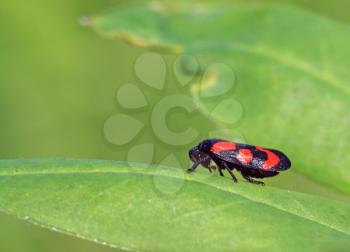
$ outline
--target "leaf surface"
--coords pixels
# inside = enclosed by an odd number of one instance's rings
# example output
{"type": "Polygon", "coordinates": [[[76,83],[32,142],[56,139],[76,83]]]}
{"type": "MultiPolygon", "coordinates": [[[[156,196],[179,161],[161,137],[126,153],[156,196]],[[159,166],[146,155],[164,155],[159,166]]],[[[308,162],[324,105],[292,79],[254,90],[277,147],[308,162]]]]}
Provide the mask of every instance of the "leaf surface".
{"type": "Polygon", "coordinates": [[[208,97],[203,94],[218,93],[226,88],[219,71],[208,74],[193,87],[193,95],[203,111],[219,123],[220,127],[233,130],[242,134],[249,143],[282,150],[289,156],[293,164],[292,169],[309,177],[346,193],[350,195],[350,133],[348,129],[350,124],[350,49],[350,29],[348,25],[338,23],[320,16],[289,7],[274,6],[226,5],[210,5],[206,6],[171,4],[155,4],[110,11],[91,18],[91,26],[104,35],[121,38],[135,45],[155,49],[166,49],[178,53],[183,52],[196,55],[201,63],[203,72],[213,64],[226,64],[234,70],[235,80],[234,85],[221,96],[208,97]]]}
{"type": "Polygon", "coordinates": [[[124,163],[112,161],[77,160],[54,159],[46,160],[24,160],[0,161],[0,209],[6,212],[57,231],[131,251],[253,251],[258,250],[281,251],[295,251],[303,249],[314,251],[340,249],[350,245],[350,205],[318,197],[267,187],[261,187],[242,182],[235,184],[228,178],[211,176],[205,171],[192,174],[184,174],[182,170],[166,167],[152,167],[135,164],[130,167],[124,163]]]}

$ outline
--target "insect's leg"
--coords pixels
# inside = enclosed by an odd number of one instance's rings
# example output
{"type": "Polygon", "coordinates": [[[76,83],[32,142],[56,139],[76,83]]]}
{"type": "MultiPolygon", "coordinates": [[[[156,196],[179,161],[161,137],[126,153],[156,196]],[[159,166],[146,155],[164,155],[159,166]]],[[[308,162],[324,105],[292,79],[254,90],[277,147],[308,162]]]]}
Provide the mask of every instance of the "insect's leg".
{"type": "Polygon", "coordinates": [[[232,178],[235,183],[237,183],[237,179],[226,163],[227,162],[221,162],[223,168],[224,168],[228,171],[232,178]]]}
{"type": "Polygon", "coordinates": [[[220,176],[224,176],[223,171],[222,173],[222,169],[219,165],[218,168],[218,169],[220,176]]]}
{"type": "Polygon", "coordinates": [[[249,176],[243,173],[242,174],[243,176],[248,182],[259,185],[265,185],[265,183],[261,181],[257,181],[253,179],[249,176]]]}
{"type": "Polygon", "coordinates": [[[211,174],[213,171],[212,172],[211,159],[208,155],[207,157],[202,160],[204,161],[201,161],[201,165],[208,169],[211,174]]]}
{"type": "MultiPolygon", "coordinates": [[[[218,162],[214,160],[214,162],[216,165],[215,169],[217,166],[217,168],[219,172],[220,176],[224,176],[223,172],[221,171],[224,169],[226,169],[222,167],[221,163],[218,162]]],[[[214,169],[213,167],[212,169],[214,169]]]]}
{"type": "Polygon", "coordinates": [[[209,170],[211,174],[212,172],[212,171],[210,167],[210,163],[211,159],[207,156],[203,157],[195,162],[194,163],[191,168],[190,168],[186,171],[190,173],[195,171],[196,169],[200,164],[207,168],[209,169],[207,170],[209,170]]]}
{"type": "Polygon", "coordinates": [[[200,163],[201,162],[197,162],[193,164],[191,168],[187,169],[187,172],[190,173],[194,172],[200,163]]]}

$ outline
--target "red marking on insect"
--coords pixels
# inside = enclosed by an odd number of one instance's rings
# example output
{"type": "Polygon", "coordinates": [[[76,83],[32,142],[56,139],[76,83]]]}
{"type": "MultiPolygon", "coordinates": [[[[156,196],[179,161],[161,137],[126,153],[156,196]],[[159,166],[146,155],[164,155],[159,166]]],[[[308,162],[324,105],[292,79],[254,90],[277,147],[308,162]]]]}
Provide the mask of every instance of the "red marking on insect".
{"type": "Polygon", "coordinates": [[[236,148],[236,144],[231,142],[226,142],[222,141],[224,142],[218,142],[212,145],[211,149],[210,150],[210,151],[215,153],[218,152],[233,150],[237,149],[236,148]]]}
{"type": "Polygon", "coordinates": [[[267,155],[267,159],[264,163],[262,167],[262,169],[267,170],[279,164],[281,160],[280,159],[276,154],[271,151],[265,149],[261,147],[257,147],[255,148],[266,153],[267,155]]]}
{"type": "Polygon", "coordinates": [[[237,156],[237,159],[242,163],[247,165],[247,164],[251,163],[251,162],[253,158],[253,153],[248,149],[242,149],[240,150],[239,151],[239,152],[237,156]]]}

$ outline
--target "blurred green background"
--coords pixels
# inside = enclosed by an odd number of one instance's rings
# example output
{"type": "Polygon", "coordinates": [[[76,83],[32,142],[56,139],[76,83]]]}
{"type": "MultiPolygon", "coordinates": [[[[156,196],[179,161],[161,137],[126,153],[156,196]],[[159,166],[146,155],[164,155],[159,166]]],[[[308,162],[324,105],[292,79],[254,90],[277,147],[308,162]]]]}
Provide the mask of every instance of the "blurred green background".
{"type": "MultiPolygon", "coordinates": [[[[123,4],[128,1],[101,0],[97,1],[67,0],[54,1],[32,0],[26,2],[15,0],[3,0],[0,4],[0,116],[0,159],[10,159],[24,157],[63,157],[125,160],[127,148],[136,143],[153,142],[154,136],[147,128],[149,119],[145,114],[145,110],[136,112],[134,116],[145,123],[147,129],[137,140],[122,148],[113,146],[103,138],[103,126],[106,119],[115,112],[122,110],[116,103],[115,94],[118,86],[127,83],[139,83],[133,69],[134,60],[146,50],[133,47],[119,41],[113,41],[102,38],[89,29],[78,24],[81,17],[123,4]]],[[[0,251],[75,251],[80,250],[88,252],[97,251],[114,251],[113,249],[43,229],[23,222],[0,213],[0,251]]],[[[286,0],[273,2],[287,2],[314,11],[343,22],[350,21],[349,9],[350,1],[344,0],[325,1],[307,0],[286,0]]],[[[272,183],[276,186],[285,187],[285,181],[291,180],[298,181],[298,185],[291,185],[286,188],[324,195],[331,195],[340,199],[346,199],[337,192],[330,192],[300,176],[292,173],[272,183]]],[[[209,129],[215,128],[209,120],[198,114],[191,117],[184,113],[175,113],[170,119],[175,130],[182,130],[189,125],[200,127],[202,135],[209,129]],[[203,130],[202,124],[209,125],[203,130]]],[[[179,88],[170,67],[174,59],[173,55],[164,55],[167,63],[168,72],[166,89],[158,93],[145,91],[151,105],[165,94],[188,93],[188,89],[179,88]]],[[[179,158],[184,166],[187,161],[186,148],[176,148],[169,150],[164,146],[156,152],[156,160],[162,160],[171,152],[179,158]]]]}

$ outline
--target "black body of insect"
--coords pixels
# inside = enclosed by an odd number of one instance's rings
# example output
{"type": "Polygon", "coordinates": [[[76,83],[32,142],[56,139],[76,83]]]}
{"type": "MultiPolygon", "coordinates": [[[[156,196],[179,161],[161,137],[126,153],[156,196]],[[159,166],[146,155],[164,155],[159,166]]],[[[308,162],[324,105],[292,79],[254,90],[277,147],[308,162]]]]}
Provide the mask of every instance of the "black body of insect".
{"type": "Polygon", "coordinates": [[[237,179],[231,170],[237,169],[248,182],[256,184],[264,185],[264,182],[255,180],[252,178],[260,178],[276,176],[281,171],[289,169],[291,167],[291,163],[287,156],[278,150],[268,149],[252,145],[231,142],[219,139],[208,139],[203,141],[189,151],[189,156],[193,163],[192,167],[187,170],[189,172],[194,172],[198,165],[201,165],[209,170],[210,172],[217,167],[220,175],[224,177],[222,170],[226,170],[231,176],[234,182],[237,182],[237,179]],[[211,165],[211,160],[215,163],[216,167],[211,165]]]}

